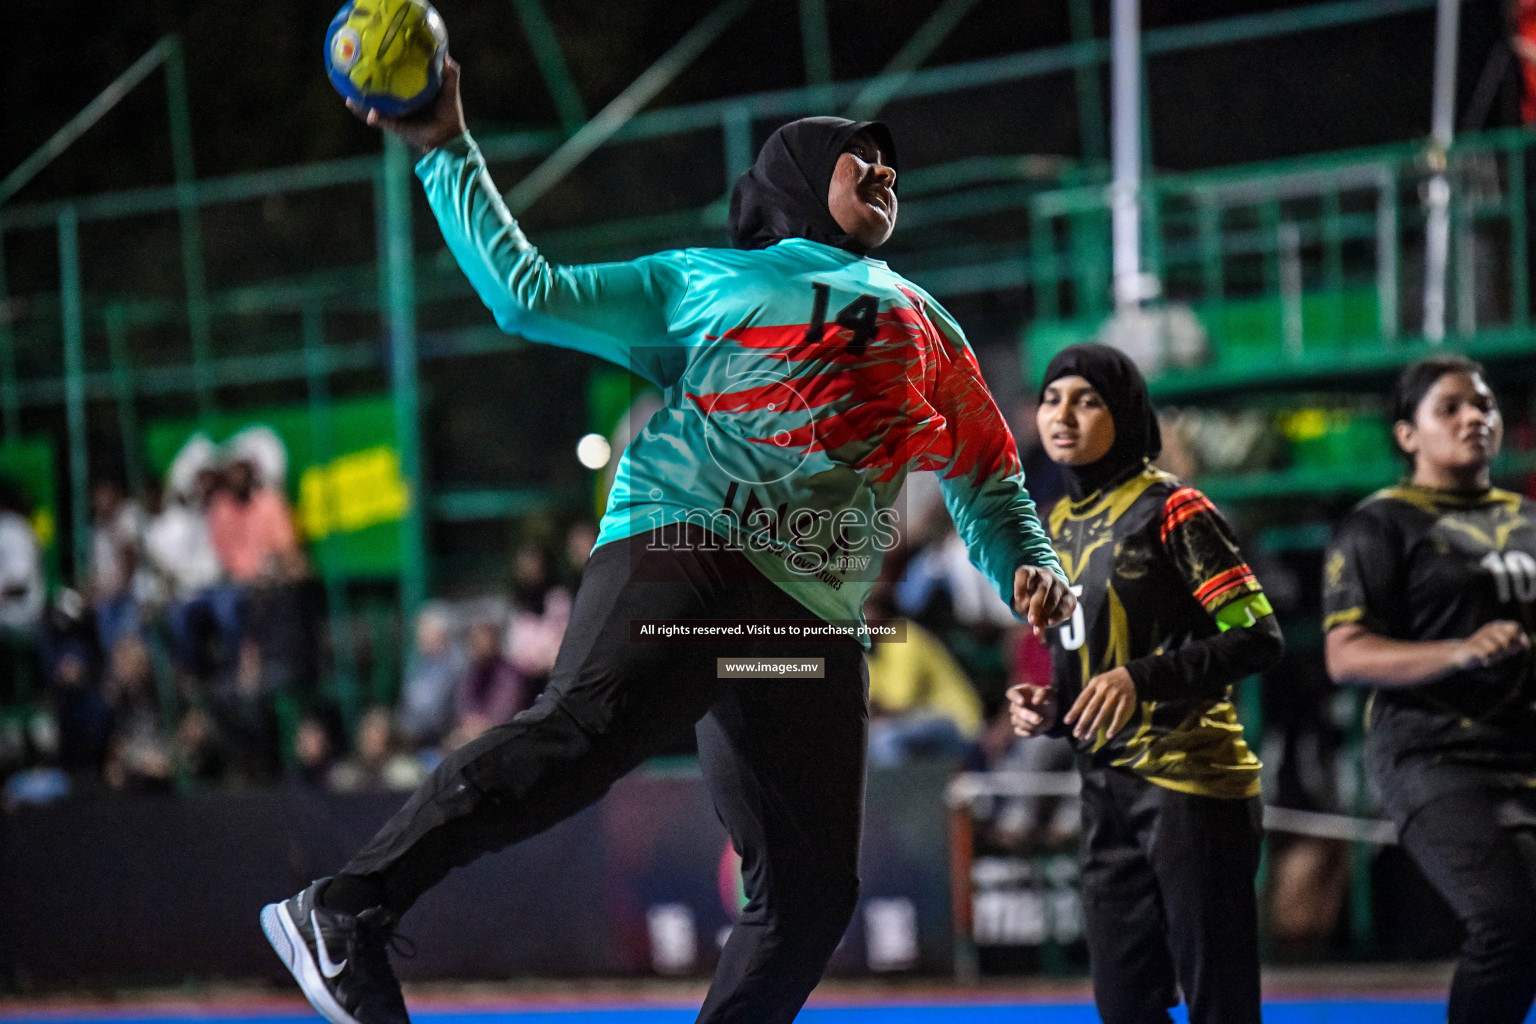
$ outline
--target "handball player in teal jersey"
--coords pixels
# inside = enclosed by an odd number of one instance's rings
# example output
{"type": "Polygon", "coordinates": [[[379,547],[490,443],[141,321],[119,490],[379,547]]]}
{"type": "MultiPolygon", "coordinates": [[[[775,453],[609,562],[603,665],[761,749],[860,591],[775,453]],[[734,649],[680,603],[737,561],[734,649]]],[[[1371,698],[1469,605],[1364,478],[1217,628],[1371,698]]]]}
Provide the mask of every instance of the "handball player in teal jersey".
{"type": "Polygon", "coordinates": [[[866,674],[856,627],[896,525],[890,507],[909,470],[935,470],[969,554],[1019,614],[1039,631],[1066,620],[1076,605],[1027,492],[1016,448],[960,329],[937,302],[867,253],[889,238],[897,218],[895,145],[885,125],[821,116],[780,127],[732,191],[730,249],[688,249],[608,265],[554,266],[537,252],[511,217],[463,120],[456,64],[446,62],[442,92],[426,110],[406,118],[367,117],[423,153],[416,169],[451,252],[502,328],[533,341],[582,350],[627,368],[660,388],[665,403],[624,452],[549,686],[534,706],[455,752],[340,872],[261,912],[265,932],[317,1010],[334,1024],[405,1024],[408,1015],[386,951],[396,921],[453,868],[540,832],[599,799],[617,778],[695,728],[702,770],[719,815],[740,855],[748,903],[730,934],[698,1020],[766,1024],[793,1020],[842,937],[857,903],[866,721],[866,674]],[[814,638],[788,642],[646,642],[637,631],[644,622],[773,620],[814,638]],[[717,657],[820,659],[823,679],[719,678],[717,657]]]}

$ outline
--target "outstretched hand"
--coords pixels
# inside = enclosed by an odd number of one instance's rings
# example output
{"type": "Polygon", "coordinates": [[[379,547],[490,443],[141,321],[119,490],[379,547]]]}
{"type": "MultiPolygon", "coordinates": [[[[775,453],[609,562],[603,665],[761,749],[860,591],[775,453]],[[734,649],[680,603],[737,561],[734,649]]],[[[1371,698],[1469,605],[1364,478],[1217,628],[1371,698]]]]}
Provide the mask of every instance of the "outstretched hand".
{"type": "Polygon", "coordinates": [[[1064,622],[1074,611],[1077,600],[1064,580],[1054,572],[1046,568],[1031,566],[1021,566],[1015,571],[1013,610],[1029,622],[1037,635],[1042,635],[1046,629],[1064,622]]]}
{"type": "Polygon", "coordinates": [[[346,101],[348,108],[367,124],[395,134],[410,146],[423,153],[439,147],[465,133],[466,127],[459,90],[460,66],[449,56],[445,55],[440,89],[430,102],[420,109],[406,115],[392,116],[370,110],[351,100],[346,101]]]}

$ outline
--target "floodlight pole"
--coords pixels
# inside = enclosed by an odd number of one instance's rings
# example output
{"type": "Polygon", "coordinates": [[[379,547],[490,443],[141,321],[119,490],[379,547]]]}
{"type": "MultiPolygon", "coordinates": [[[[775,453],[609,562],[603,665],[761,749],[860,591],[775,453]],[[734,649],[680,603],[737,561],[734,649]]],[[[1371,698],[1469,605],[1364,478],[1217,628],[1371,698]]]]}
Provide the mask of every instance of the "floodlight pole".
{"type": "Polygon", "coordinates": [[[1112,223],[1113,281],[1116,309],[1121,310],[1137,307],[1141,299],[1143,288],[1140,267],[1140,225],[1139,198],[1141,170],[1141,96],[1139,0],[1113,0],[1111,22],[1112,99],[1112,150],[1113,178],[1110,191],[1112,223]]]}
{"type": "Polygon", "coordinates": [[[1445,336],[1446,286],[1449,245],[1449,216],[1451,189],[1446,172],[1448,151],[1453,141],[1456,86],[1460,0],[1438,0],[1436,25],[1430,162],[1434,173],[1427,183],[1425,201],[1428,208],[1425,247],[1424,334],[1429,343],[1441,343],[1445,336]]]}

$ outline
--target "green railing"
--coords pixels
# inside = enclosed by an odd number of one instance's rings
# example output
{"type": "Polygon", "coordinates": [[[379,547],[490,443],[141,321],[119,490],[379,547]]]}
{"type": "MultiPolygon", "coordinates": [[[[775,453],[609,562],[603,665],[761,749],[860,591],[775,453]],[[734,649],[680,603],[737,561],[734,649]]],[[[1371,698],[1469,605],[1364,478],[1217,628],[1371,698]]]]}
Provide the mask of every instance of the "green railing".
{"type": "MultiPolygon", "coordinates": [[[[1413,143],[1195,174],[1159,176],[1146,184],[1142,206],[1147,238],[1143,265],[1161,284],[1162,294],[1140,326],[1139,343],[1166,354],[1167,367],[1153,387],[1166,400],[1366,376],[1399,364],[1426,350],[1421,324],[1426,207],[1422,197],[1441,168],[1452,192],[1448,343],[1491,359],[1531,353],[1526,167],[1536,134],[1508,129],[1464,138],[1443,156],[1413,143]]],[[[1024,347],[1035,374],[1062,345],[1099,334],[1110,314],[1108,201],[1101,186],[1042,193],[1030,202],[1037,320],[1028,327],[1024,347]]]]}

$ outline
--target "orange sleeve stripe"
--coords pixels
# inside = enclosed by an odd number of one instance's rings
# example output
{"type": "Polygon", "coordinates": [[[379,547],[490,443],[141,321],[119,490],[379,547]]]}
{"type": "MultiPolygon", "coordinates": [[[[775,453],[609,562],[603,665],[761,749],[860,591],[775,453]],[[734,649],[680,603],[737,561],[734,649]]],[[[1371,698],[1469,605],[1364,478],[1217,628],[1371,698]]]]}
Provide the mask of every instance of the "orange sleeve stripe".
{"type": "Polygon", "coordinates": [[[1213,577],[1196,589],[1194,595],[1202,604],[1206,604],[1230,590],[1256,580],[1249,566],[1240,564],[1213,577]]]}
{"type": "Polygon", "coordinates": [[[1186,487],[1176,491],[1170,496],[1165,505],[1161,527],[1161,539],[1165,544],[1173,529],[1196,514],[1207,511],[1216,512],[1215,507],[1205,495],[1194,488],[1186,487]]]}
{"type": "Polygon", "coordinates": [[[1234,596],[1247,592],[1262,592],[1258,582],[1254,575],[1250,574],[1232,582],[1213,593],[1201,601],[1202,605],[1209,611],[1213,611],[1227,602],[1229,596],[1234,596]]]}

